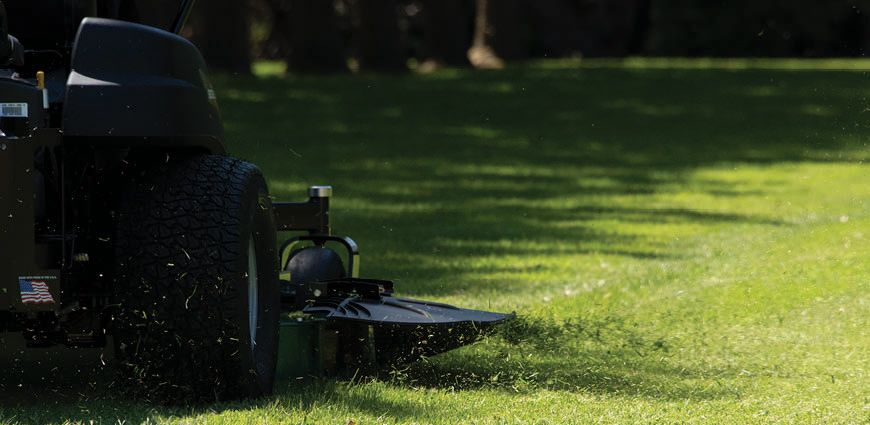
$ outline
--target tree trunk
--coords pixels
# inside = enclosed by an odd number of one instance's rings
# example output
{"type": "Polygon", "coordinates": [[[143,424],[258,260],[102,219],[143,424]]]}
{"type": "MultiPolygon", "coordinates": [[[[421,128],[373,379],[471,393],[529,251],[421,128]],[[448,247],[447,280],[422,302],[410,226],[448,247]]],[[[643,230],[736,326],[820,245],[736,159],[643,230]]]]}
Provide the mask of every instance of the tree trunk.
{"type": "Polygon", "coordinates": [[[179,4],[179,0],[136,0],[132,2],[128,1],[120,2],[119,9],[132,6],[136,10],[136,14],[139,19],[136,21],[163,29],[170,29],[178,10],[179,4]]]}
{"type": "Polygon", "coordinates": [[[561,57],[580,51],[581,28],[578,16],[577,2],[570,0],[536,0],[531,5],[532,13],[533,31],[535,35],[535,40],[533,48],[536,56],[553,57],[561,57]]]}
{"type": "Polygon", "coordinates": [[[471,43],[470,30],[467,19],[471,4],[465,0],[423,0],[424,46],[424,63],[420,68],[437,68],[447,66],[462,67],[470,65],[467,54],[471,43]]]}
{"type": "Polygon", "coordinates": [[[334,3],[330,0],[268,0],[274,21],[273,32],[286,47],[286,60],[289,70],[302,73],[325,72],[347,72],[344,48],[338,26],[334,3]]]}
{"type": "Polygon", "coordinates": [[[859,56],[863,58],[870,57],[870,23],[865,23],[863,30],[863,36],[860,45],[859,56]]]}
{"type": "Polygon", "coordinates": [[[481,68],[502,68],[505,60],[515,60],[528,58],[529,52],[529,31],[526,18],[528,2],[524,0],[477,0],[474,43],[469,53],[469,58],[474,66],[481,68]]]}
{"type": "Polygon", "coordinates": [[[245,74],[250,74],[251,70],[250,36],[248,19],[249,15],[248,1],[239,0],[210,0],[206,5],[205,1],[201,6],[196,8],[194,42],[198,45],[210,68],[230,72],[245,74]]]}
{"type": "Polygon", "coordinates": [[[356,57],[360,71],[391,72],[402,72],[407,70],[404,57],[402,53],[398,23],[398,6],[396,0],[356,0],[353,4],[353,8],[355,20],[355,43],[356,57]]]}
{"type": "Polygon", "coordinates": [[[637,26],[638,22],[638,12],[642,10],[642,1],[638,0],[620,0],[616,1],[604,1],[604,21],[607,22],[610,30],[606,42],[606,50],[602,56],[623,56],[627,54],[636,40],[634,40],[634,33],[638,30],[637,26]]]}
{"type": "Polygon", "coordinates": [[[580,49],[584,56],[599,57],[624,56],[634,49],[642,49],[645,41],[637,37],[646,37],[648,18],[648,9],[649,1],[643,0],[596,0],[579,2],[580,49]]]}

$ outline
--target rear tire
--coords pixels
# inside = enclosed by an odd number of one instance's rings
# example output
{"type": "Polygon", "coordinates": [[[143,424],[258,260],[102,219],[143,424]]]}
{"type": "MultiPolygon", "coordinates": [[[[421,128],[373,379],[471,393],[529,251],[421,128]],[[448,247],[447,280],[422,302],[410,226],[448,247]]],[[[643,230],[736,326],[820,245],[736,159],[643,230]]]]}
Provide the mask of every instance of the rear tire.
{"type": "Polygon", "coordinates": [[[137,178],[122,202],[118,215],[116,237],[118,311],[114,319],[120,375],[133,396],[159,402],[180,403],[215,401],[263,396],[271,393],[274,385],[277,354],[280,305],[274,219],[266,185],[260,171],[251,164],[224,156],[197,156],[150,167],[137,178]]]}

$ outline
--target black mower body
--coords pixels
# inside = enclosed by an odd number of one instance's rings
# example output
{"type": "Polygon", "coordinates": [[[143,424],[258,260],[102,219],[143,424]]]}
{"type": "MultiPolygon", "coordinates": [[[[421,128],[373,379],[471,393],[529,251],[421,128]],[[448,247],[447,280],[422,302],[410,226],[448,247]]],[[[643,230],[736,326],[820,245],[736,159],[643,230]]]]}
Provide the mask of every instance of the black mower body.
{"type": "Polygon", "coordinates": [[[66,137],[80,138],[94,144],[133,146],[140,144],[173,147],[185,146],[203,148],[213,153],[224,153],[221,144],[223,133],[215,92],[209,81],[205,62],[194,45],[180,36],[148,26],[108,19],[88,18],[83,21],[74,45],[70,74],[68,78],[64,105],[62,126],[66,137]]]}
{"type": "MultiPolygon", "coordinates": [[[[76,2],[39,0],[33,3],[14,2],[9,14],[29,12],[26,16],[8,16],[25,33],[21,41],[34,46],[20,45],[23,63],[9,59],[0,74],[0,214],[0,331],[22,332],[30,345],[95,346],[105,344],[105,308],[112,304],[110,223],[119,195],[129,182],[127,177],[139,159],[179,154],[225,154],[222,123],[214,91],[209,81],[205,62],[194,44],[174,33],[138,23],[87,16],[74,26],[62,18],[64,7],[76,2]],[[20,26],[40,13],[49,21],[65,22],[54,32],[20,26]],[[23,288],[35,285],[47,286],[46,302],[35,302],[22,296],[23,288]],[[41,3],[60,6],[43,8],[41,3]]],[[[77,13],[95,13],[97,7],[79,7],[77,13]]]]}
{"type": "MultiPolygon", "coordinates": [[[[80,215],[67,210],[75,206],[66,195],[87,196],[69,185],[69,178],[81,171],[67,168],[104,169],[118,168],[131,153],[193,151],[216,154],[224,154],[222,125],[214,91],[209,82],[205,63],[199,52],[188,40],[166,31],[135,23],[99,18],[85,18],[71,47],[70,64],[47,63],[45,88],[40,90],[35,75],[20,74],[0,79],[0,128],[5,136],[0,141],[0,211],[5,212],[0,231],[0,277],[0,310],[12,313],[63,309],[62,298],[75,303],[75,292],[62,287],[62,269],[72,267],[76,253],[72,247],[76,239],[93,236],[75,235],[85,227],[72,216],[80,215]],[[19,296],[20,280],[45,281],[57,303],[23,304],[19,296]],[[50,180],[54,181],[53,191],[42,187],[50,180]],[[57,163],[45,165],[48,156],[56,158],[57,163]]],[[[92,222],[96,217],[79,216],[92,222]]]]}
{"type": "MultiPolygon", "coordinates": [[[[226,231],[205,232],[201,229],[220,229],[226,220],[208,221],[210,207],[229,217],[237,210],[230,194],[201,200],[211,206],[198,211],[197,193],[222,189],[205,180],[177,182],[186,195],[173,192],[175,182],[160,183],[168,199],[182,206],[184,218],[144,182],[158,179],[161,169],[199,178],[225,181],[232,172],[262,180],[256,167],[226,157],[220,112],[203,57],[192,43],[177,35],[192,6],[192,0],[181,0],[181,10],[168,31],[128,21],[88,16],[117,1],[40,0],[33,3],[18,2],[10,11],[20,13],[30,4],[32,15],[38,15],[42,3],[63,7],[80,4],[72,18],[62,13],[64,25],[53,34],[33,30],[19,42],[0,32],[0,51],[12,51],[0,64],[0,335],[20,335],[26,347],[107,347],[115,329],[129,329],[121,321],[130,283],[174,288],[190,279],[180,262],[195,262],[183,244],[209,257],[217,249],[188,235],[224,235],[226,231]],[[151,258],[147,264],[120,252],[138,252],[130,243],[139,231],[151,245],[179,252],[165,254],[180,261],[159,261],[161,253],[139,252],[151,258]],[[150,227],[138,230],[128,217],[152,209],[168,217],[140,216],[150,227]],[[156,281],[148,282],[138,276],[121,276],[131,263],[156,281]],[[185,220],[195,220],[200,227],[161,236],[167,228],[185,228],[185,220]],[[196,172],[171,168],[198,163],[196,172]],[[221,164],[229,173],[220,173],[205,164],[221,164]],[[130,199],[148,199],[151,206],[132,204],[130,199]]],[[[352,239],[332,235],[329,217],[330,187],[313,187],[306,202],[273,202],[267,193],[250,193],[260,214],[258,232],[243,249],[269,255],[280,268],[281,307],[298,319],[282,322],[297,326],[304,318],[323,335],[323,346],[300,346],[302,340],[281,340],[281,350],[309,353],[329,351],[330,364],[305,373],[359,369],[361,359],[383,366],[449,350],[475,341],[488,329],[511,316],[468,310],[445,305],[393,297],[392,282],[359,279],[359,249],[352,239]],[[277,232],[296,232],[275,255],[274,238],[277,232]],[[339,255],[326,246],[341,246],[347,255],[339,255]]],[[[214,306],[198,306],[209,315],[198,317],[185,298],[180,325],[215,317],[214,306]]],[[[251,346],[268,346],[254,340],[259,316],[249,314],[251,346]]],[[[255,360],[257,370],[274,370],[275,354],[254,357],[271,359],[271,366],[255,360]]],[[[278,293],[278,269],[264,280],[278,293]]],[[[184,352],[190,344],[206,344],[192,335],[174,355],[184,352]]],[[[225,276],[213,276],[200,266],[201,278],[223,281],[225,276]]],[[[240,258],[233,248],[222,255],[231,256],[233,268],[240,258]]],[[[10,15],[9,20],[21,23],[34,17],[10,15]]],[[[138,316],[131,320],[145,328],[152,324],[138,316]]],[[[270,383],[266,378],[258,391],[246,395],[263,394],[270,383]]],[[[219,369],[238,366],[227,360],[219,369]]],[[[227,329],[230,336],[240,328],[234,325],[227,329]]],[[[260,257],[249,268],[265,263],[260,257]]],[[[156,296],[146,288],[142,296],[156,296]]],[[[278,324],[266,324],[276,333],[278,324]]]]}

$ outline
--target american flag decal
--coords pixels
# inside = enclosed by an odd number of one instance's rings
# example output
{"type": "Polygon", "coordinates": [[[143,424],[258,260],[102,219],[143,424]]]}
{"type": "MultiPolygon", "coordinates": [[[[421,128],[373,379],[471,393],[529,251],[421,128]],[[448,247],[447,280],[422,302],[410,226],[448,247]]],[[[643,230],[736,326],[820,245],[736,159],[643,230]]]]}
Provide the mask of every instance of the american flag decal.
{"type": "Polygon", "coordinates": [[[22,304],[43,304],[54,303],[54,300],[50,292],[47,283],[43,280],[30,280],[22,278],[19,278],[19,282],[22,304]]]}

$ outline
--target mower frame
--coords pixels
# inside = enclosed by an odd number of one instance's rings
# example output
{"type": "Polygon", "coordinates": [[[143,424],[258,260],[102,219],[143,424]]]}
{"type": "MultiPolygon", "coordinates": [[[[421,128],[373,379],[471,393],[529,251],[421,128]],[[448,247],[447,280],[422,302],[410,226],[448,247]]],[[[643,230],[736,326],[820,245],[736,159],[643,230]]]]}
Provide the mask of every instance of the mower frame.
{"type": "Polygon", "coordinates": [[[184,370],[196,384],[181,381],[171,386],[199,398],[218,394],[212,385],[229,376],[222,394],[246,397],[270,393],[276,373],[286,378],[382,369],[470,344],[511,315],[463,309],[443,304],[393,297],[393,282],[360,278],[360,249],[352,238],[334,235],[330,220],[331,186],[311,186],[306,202],[272,202],[263,175],[255,166],[227,156],[220,112],[203,57],[193,44],[178,35],[191,12],[195,0],[183,0],[170,32],[130,22],[92,17],[82,19],[74,44],[67,50],[52,52],[25,52],[26,66],[8,61],[0,65],[0,348],[6,349],[6,335],[20,335],[28,348],[63,346],[74,348],[110,348],[130,361],[128,372],[150,368],[145,379],[164,379],[152,371],[164,366],[199,365],[184,370]],[[250,261],[253,249],[259,278],[249,281],[251,262],[238,266],[241,253],[250,261]],[[179,362],[164,361],[164,348],[183,345],[169,354],[188,357],[179,362]],[[252,305],[269,316],[252,326],[252,305]],[[295,232],[275,251],[278,232],[295,232]],[[211,362],[211,349],[191,350],[196,345],[217,350],[220,363],[211,362]],[[327,245],[340,244],[346,252],[344,259],[327,245]],[[248,341],[247,351],[237,350],[234,341],[248,341]],[[201,287],[195,307],[187,305],[197,289],[201,287]],[[202,378],[204,372],[224,375],[214,380],[202,378]],[[185,270],[175,269],[176,263],[194,264],[185,270]],[[242,317],[254,328],[237,326],[242,317]],[[251,242],[239,248],[241,234],[251,242]],[[191,257],[184,244],[201,255],[191,257]],[[233,338],[240,330],[251,338],[233,338]],[[142,339],[152,344],[139,350],[142,339]],[[269,273],[259,274],[261,264],[269,273]]]}

